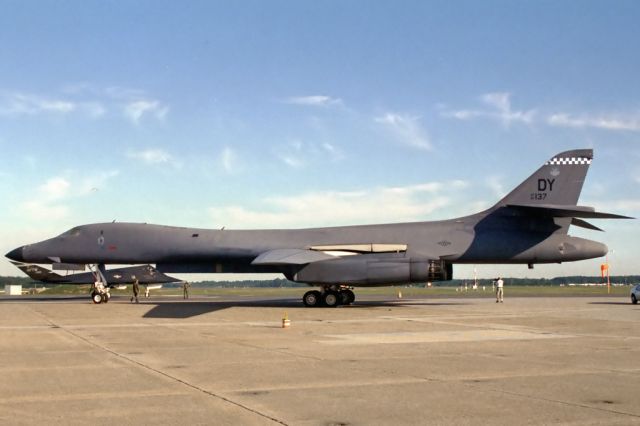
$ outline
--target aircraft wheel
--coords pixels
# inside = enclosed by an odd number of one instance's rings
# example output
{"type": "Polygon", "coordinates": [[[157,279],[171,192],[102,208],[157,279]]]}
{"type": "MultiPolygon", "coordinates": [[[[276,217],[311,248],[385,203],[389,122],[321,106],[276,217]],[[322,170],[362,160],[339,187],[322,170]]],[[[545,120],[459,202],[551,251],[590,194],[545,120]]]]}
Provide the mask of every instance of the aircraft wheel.
{"type": "Polygon", "coordinates": [[[340,292],[340,294],[342,298],[341,300],[341,304],[345,305],[349,305],[353,303],[355,300],[355,295],[353,291],[347,289],[340,292]]]}
{"type": "Polygon", "coordinates": [[[328,307],[336,307],[340,304],[341,298],[340,294],[337,292],[330,290],[329,290],[324,293],[323,298],[324,305],[328,307]]]}
{"type": "Polygon", "coordinates": [[[631,301],[633,304],[637,304],[638,302],[638,301],[635,295],[633,293],[631,296],[631,301]]]}
{"type": "Polygon", "coordinates": [[[103,303],[105,303],[109,302],[109,301],[111,297],[112,296],[108,293],[105,293],[103,296],[103,303]]]}
{"type": "Polygon", "coordinates": [[[92,293],[92,300],[94,304],[99,304],[103,302],[103,295],[97,292],[93,292],[95,293],[92,293]]]}
{"type": "Polygon", "coordinates": [[[305,306],[310,307],[315,307],[319,306],[321,300],[321,296],[320,292],[316,290],[312,290],[305,293],[303,297],[303,302],[305,306]]]}

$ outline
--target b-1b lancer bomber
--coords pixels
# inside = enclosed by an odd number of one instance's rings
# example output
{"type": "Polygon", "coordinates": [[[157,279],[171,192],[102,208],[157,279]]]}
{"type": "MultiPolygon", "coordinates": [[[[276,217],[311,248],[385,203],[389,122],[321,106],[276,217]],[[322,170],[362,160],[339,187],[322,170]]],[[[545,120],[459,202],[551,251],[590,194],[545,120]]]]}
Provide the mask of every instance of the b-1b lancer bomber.
{"type": "Polygon", "coordinates": [[[604,256],[609,249],[602,243],[567,235],[571,225],[594,230],[601,230],[583,219],[628,218],[617,214],[596,212],[594,208],[576,205],[593,155],[591,148],[558,153],[490,209],[468,216],[440,221],[298,229],[248,230],[210,230],[135,223],[106,223],[78,226],[54,238],[17,248],[7,254],[9,258],[21,262],[40,263],[93,264],[104,270],[104,264],[155,264],[158,271],[176,273],[282,273],[289,280],[319,287],[304,294],[303,301],[306,306],[335,306],[354,303],[355,297],[352,287],[377,286],[452,280],[452,265],[456,263],[477,264],[525,264],[532,268],[534,264],[576,261],[604,256]]]}

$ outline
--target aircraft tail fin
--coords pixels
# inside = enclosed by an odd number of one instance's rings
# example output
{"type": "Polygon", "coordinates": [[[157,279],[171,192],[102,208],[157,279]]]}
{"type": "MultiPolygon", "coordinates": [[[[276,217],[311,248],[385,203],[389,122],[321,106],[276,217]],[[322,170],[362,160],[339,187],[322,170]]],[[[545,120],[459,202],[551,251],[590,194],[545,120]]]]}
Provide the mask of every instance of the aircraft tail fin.
{"type": "Polygon", "coordinates": [[[633,219],[629,217],[616,214],[595,211],[593,207],[581,206],[577,204],[586,176],[590,164],[593,158],[593,149],[581,149],[562,152],[553,157],[494,206],[492,211],[505,209],[529,220],[528,226],[533,226],[540,231],[559,233],[567,233],[570,225],[588,229],[601,231],[601,229],[581,219],[633,219]]]}
{"type": "Polygon", "coordinates": [[[567,206],[576,205],[590,164],[593,158],[593,149],[580,149],[559,153],[553,157],[528,178],[497,203],[496,207],[508,205],[558,205],[567,206]]]}

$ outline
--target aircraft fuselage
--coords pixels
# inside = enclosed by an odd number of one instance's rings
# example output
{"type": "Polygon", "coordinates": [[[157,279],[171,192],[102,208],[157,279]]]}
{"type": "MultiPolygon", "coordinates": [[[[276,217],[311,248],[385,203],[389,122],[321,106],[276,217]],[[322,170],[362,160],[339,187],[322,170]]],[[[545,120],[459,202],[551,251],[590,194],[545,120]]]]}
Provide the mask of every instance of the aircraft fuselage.
{"type": "Polygon", "coordinates": [[[318,246],[343,246],[368,244],[407,245],[403,253],[396,253],[394,257],[417,259],[443,259],[452,263],[551,263],[580,260],[603,256],[607,251],[606,245],[597,242],[542,230],[529,230],[504,224],[515,219],[506,212],[493,212],[502,217],[493,227],[483,227],[478,219],[485,214],[444,221],[286,230],[217,230],[130,223],[109,223],[82,225],[51,239],[18,248],[8,255],[15,260],[34,263],[123,264],[155,263],[161,272],[282,272],[282,266],[251,265],[252,261],[262,253],[272,250],[296,248],[306,250],[318,246]]]}

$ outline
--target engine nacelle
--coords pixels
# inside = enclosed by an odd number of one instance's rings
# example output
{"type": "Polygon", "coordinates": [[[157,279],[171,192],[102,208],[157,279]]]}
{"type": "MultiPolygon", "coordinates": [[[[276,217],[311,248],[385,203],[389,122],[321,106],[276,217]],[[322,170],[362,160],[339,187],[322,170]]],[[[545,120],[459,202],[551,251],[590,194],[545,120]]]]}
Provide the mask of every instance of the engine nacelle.
{"type": "Polygon", "coordinates": [[[355,285],[376,285],[380,286],[389,285],[452,280],[452,264],[446,261],[438,260],[402,258],[395,259],[375,258],[365,258],[365,256],[357,256],[311,263],[303,267],[290,277],[293,281],[319,285],[330,284],[355,285]]]}
{"type": "Polygon", "coordinates": [[[452,263],[441,260],[414,260],[412,259],[410,263],[411,265],[411,282],[425,282],[448,281],[453,279],[453,270],[452,263]]]}

